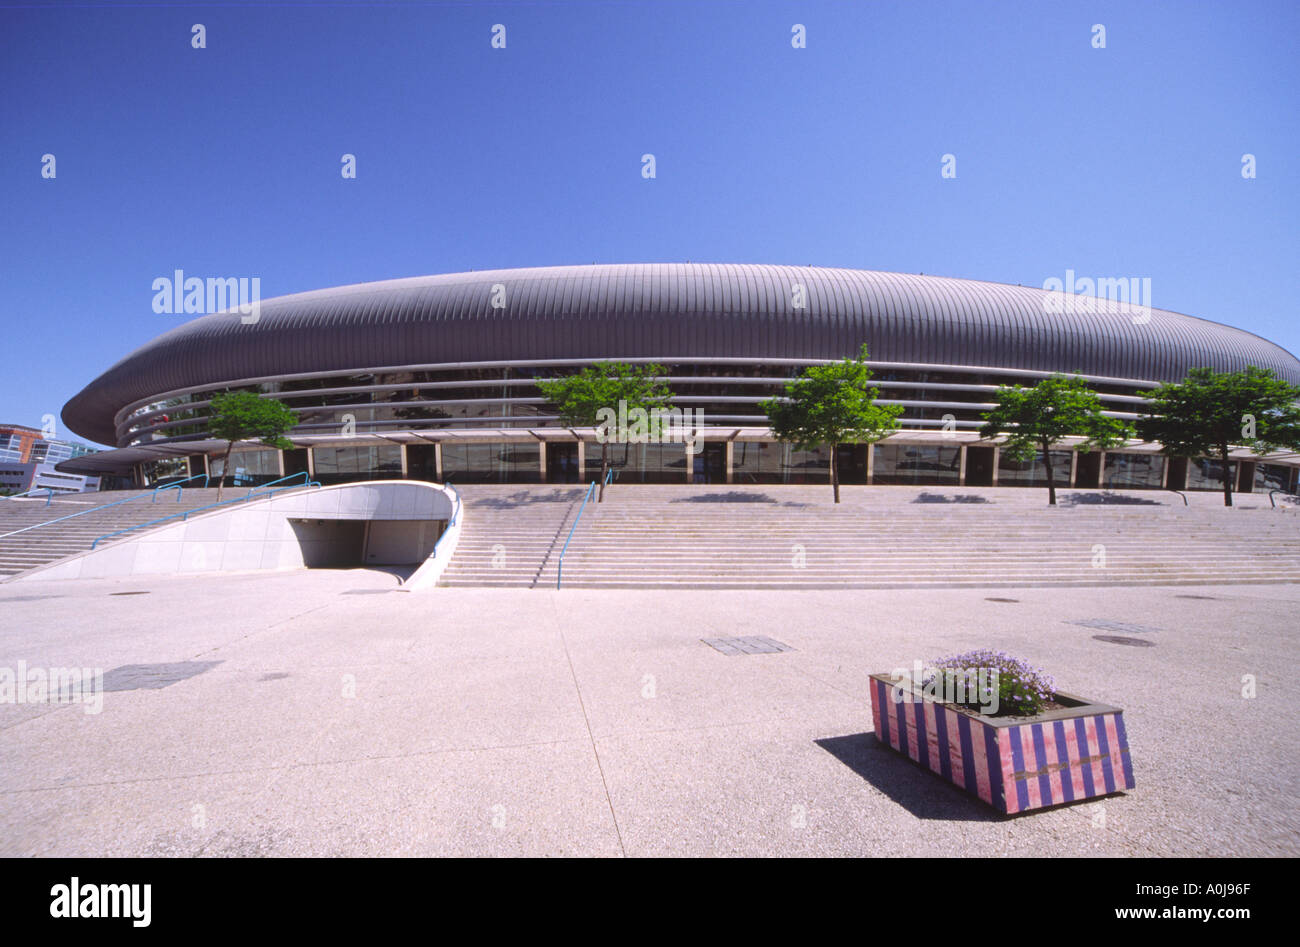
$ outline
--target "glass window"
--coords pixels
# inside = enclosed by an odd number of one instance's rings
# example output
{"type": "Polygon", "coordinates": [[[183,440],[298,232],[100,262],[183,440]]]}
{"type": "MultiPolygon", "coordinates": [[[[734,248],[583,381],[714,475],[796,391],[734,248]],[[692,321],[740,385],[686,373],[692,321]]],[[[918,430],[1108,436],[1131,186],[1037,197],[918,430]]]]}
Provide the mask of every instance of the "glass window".
{"type": "MultiPolygon", "coordinates": [[[[1223,490],[1223,466],[1221,461],[1207,458],[1195,458],[1188,461],[1187,476],[1187,490],[1223,490]]],[[[1229,461],[1230,475],[1235,478],[1237,463],[1229,461]]]]}
{"type": "Polygon", "coordinates": [[[1161,488],[1166,458],[1159,454],[1147,453],[1141,454],[1119,453],[1106,453],[1102,484],[1106,488],[1118,488],[1157,489],[1161,488]]]}
{"type": "Polygon", "coordinates": [[[401,458],[400,447],[395,444],[373,447],[345,448],[313,448],[314,479],[324,484],[341,483],[368,480],[401,478],[401,458]]]}
{"type": "Polygon", "coordinates": [[[894,445],[875,445],[873,461],[873,483],[884,484],[958,484],[960,471],[960,447],[894,445]]]}
{"type": "MultiPolygon", "coordinates": [[[[1023,461],[1014,460],[1005,453],[999,453],[998,485],[1010,486],[1047,486],[1047,473],[1040,451],[1031,460],[1023,461]]],[[[1052,451],[1053,478],[1057,487],[1069,485],[1071,471],[1071,451],[1052,451]]]]}
{"type": "Polygon", "coordinates": [[[538,482],[540,478],[540,447],[536,444],[485,443],[471,444],[444,442],[442,449],[443,477],[445,481],[469,483],[508,482],[538,482]]]}

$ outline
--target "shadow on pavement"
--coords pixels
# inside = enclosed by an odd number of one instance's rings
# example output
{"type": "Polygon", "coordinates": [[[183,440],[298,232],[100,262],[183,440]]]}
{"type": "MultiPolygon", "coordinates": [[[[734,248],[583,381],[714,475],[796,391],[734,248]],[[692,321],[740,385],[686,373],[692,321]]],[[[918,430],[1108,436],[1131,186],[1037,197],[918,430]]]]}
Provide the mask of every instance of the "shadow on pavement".
{"type": "Polygon", "coordinates": [[[845,736],[820,739],[814,742],[914,816],[922,819],[983,822],[1001,822],[1007,819],[980,801],[881,744],[873,733],[859,733],[845,736]]]}

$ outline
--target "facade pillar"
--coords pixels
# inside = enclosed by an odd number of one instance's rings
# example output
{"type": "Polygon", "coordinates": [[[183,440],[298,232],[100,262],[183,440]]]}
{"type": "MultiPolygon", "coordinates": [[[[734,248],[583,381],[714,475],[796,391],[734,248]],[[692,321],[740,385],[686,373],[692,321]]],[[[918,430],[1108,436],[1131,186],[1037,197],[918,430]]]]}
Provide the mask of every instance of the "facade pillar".
{"type": "Polygon", "coordinates": [[[1075,487],[1077,480],[1078,458],[1079,453],[1078,450],[1071,450],[1071,460],[1069,480],[1069,487],[1075,487]]]}
{"type": "Polygon", "coordinates": [[[409,472],[407,448],[407,444],[404,442],[399,445],[401,479],[409,479],[409,472]]]}
{"type": "Polygon", "coordinates": [[[547,442],[543,440],[538,441],[539,451],[539,482],[544,484],[547,480],[547,442]]]}
{"type": "Polygon", "coordinates": [[[734,483],[734,441],[728,440],[724,445],[725,481],[728,485],[734,483]]]}
{"type": "Polygon", "coordinates": [[[682,452],[685,459],[685,482],[689,484],[694,482],[694,455],[686,449],[686,445],[682,445],[682,452]]]}
{"type": "Polygon", "coordinates": [[[442,442],[437,440],[434,444],[435,476],[436,481],[440,483],[445,483],[443,469],[442,442]]]}
{"type": "Polygon", "coordinates": [[[992,463],[992,475],[991,480],[992,486],[998,486],[1000,461],[1000,446],[993,446],[992,463]]]}
{"type": "Polygon", "coordinates": [[[964,444],[959,447],[959,473],[958,486],[964,486],[966,481],[967,447],[964,444]]]}
{"type": "Polygon", "coordinates": [[[581,483],[585,481],[586,472],[585,459],[585,444],[583,440],[579,438],[577,442],[577,460],[578,482],[581,483]]]}
{"type": "Polygon", "coordinates": [[[874,460],[876,444],[871,442],[867,447],[866,480],[866,484],[870,486],[873,482],[874,472],[874,460]]]}

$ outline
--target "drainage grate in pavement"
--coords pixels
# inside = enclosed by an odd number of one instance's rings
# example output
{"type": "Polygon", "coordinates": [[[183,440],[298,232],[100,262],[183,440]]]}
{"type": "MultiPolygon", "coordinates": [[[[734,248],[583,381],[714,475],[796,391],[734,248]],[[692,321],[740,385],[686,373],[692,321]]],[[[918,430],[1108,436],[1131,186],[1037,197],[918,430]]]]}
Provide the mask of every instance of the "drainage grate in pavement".
{"type": "Polygon", "coordinates": [[[1017,603],[1020,601],[1012,598],[994,597],[986,597],[985,600],[987,601],[1005,603],[1017,603]]]}
{"type": "Polygon", "coordinates": [[[209,670],[222,662],[218,661],[206,661],[204,662],[186,662],[128,665],[112,669],[105,673],[103,679],[103,692],[116,692],[143,689],[159,689],[190,678],[209,670]]]}
{"type": "Polygon", "coordinates": [[[1204,595],[1184,594],[1175,595],[1176,598],[1198,600],[1218,600],[1217,597],[1204,595]]]}
{"type": "Polygon", "coordinates": [[[1155,642],[1147,640],[1121,636],[1101,635],[1093,636],[1094,640],[1121,645],[1140,647],[1155,647],[1155,642]]]}
{"type": "Polygon", "coordinates": [[[112,596],[128,596],[150,594],[149,590],[139,590],[137,591],[128,591],[109,593],[112,596]]]}
{"type": "Polygon", "coordinates": [[[284,679],[290,677],[290,674],[286,672],[272,672],[264,674],[259,680],[260,682],[284,679]]]}
{"type": "Polygon", "coordinates": [[[1099,630],[1133,634],[1151,633],[1160,631],[1161,629],[1126,623],[1117,621],[1101,619],[1089,619],[1085,620],[1074,620],[1067,622],[1075,625],[1099,630]]]}
{"type": "Polygon", "coordinates": [[[718,651],[728,655],[777,653],[795,650],[783,643],[770,638],[758,636],[723,638],[700,639],[706,644],[718,651]]]}
{"type": "Polygon", "coordinates": [[[351,590],[346,590],[340,593],[344,595],[358,595],[381,594],[386,594],[391,591],[394,591],[391,589],[355,589],[351,590]]]}

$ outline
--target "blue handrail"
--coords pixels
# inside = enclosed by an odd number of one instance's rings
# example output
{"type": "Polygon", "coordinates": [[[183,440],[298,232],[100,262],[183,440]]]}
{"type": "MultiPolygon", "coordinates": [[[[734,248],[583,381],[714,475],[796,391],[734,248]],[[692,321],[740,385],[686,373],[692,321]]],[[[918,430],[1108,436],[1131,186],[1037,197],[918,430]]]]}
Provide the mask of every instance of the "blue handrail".
{"type": "Polygon", "coordinates": [[[587,503],[590,499],[597,486],[597,481],[592,481],[581,505],[567,538],[559,558],[557,568],[557,590],[561,588],[563,561],[566,552],[575,530],[587,503]]]}
{"type": "Polygon", "coordinates": [[[181,502],[181,497],[183,493],[183,485],[192,481],[202,478],[204,488],[208,485],[209,475],[205,473],[204,474],[194,475],[185,479],[156,487],[153,492],[153,500],[150,502],[156,502],[157,494],[162,491],[172,489],[177,489],[177,502],[181,502]]]}
{"type": "Polygon", "coordinates": [[[141,499],[151,494],[142,492],[137,495],[66,515],[4,534],[0,535],[0,539],[67,520],[73,518],[102,510],[107,508],[141,499]]]}
{"type": "MultiPolygon", "coordinates": [[[[180,517],[183,522],[187,520],[189,514],[246,501],[252,497],[257,491],[290,478],[286,477],[269,483],[254,489],[244,496],[231,499],[176,513],[147,522],[135,525],[97,537],[92,543],[90,550],[94,550],[100,541],[135,530],[156,525],[180,517]]],[[[320,487],[321,483],[309,480],[303,485],[307,487],[320,487]]],[[[268,499],[279,490],[275,490],[263,497],[268,499]]],[[[304,475],[300,472],[289,477],[304,475]]]]}
{"type": "MultiPolygon", "coordinates": [[[[312,481],[306,471],[301,471],[289,475],[251,489],[244,499],[252,496],[257,492],[280,483],[288,481],[300,476],[304,477],[303,487],[315,486],[319,488],[322,484],[320,482],[312,481]]],[[[268,496],[287,488],[287,486],[272,491],[268,496]]]]}
{"type": "Polygon", "coordinates": [[[51,504],[54,491],[49,487],[40,487],[18,494],[0,497],[0,499],[17,499],[29,496],[36,493],[41,490],[47,491],[47,501],[45,505],[47,507],[51,504]]]}
{"type": "Polygon", "coordinates": [[[456,501],[451,518],[446,529],[435,543],[434,549],[430,558],[436,558],[440,545],[445,538],[451,527],[455,525],[461,510],[461,498],[459,493],[449,482],[445,482],[445,486],[451,489],[455,495],[456,501]]]}

